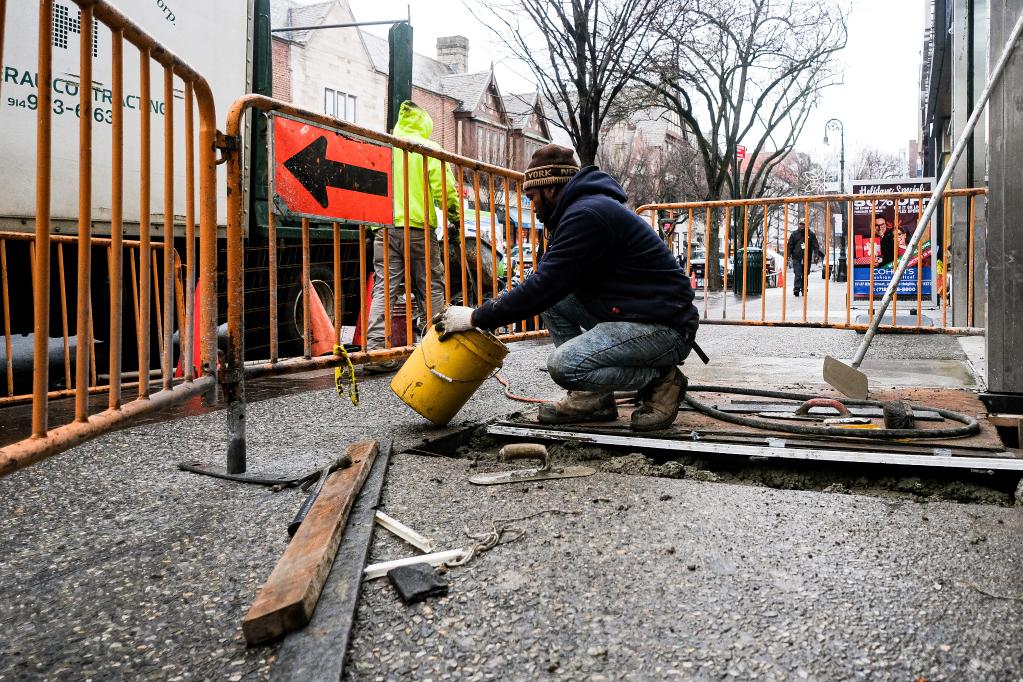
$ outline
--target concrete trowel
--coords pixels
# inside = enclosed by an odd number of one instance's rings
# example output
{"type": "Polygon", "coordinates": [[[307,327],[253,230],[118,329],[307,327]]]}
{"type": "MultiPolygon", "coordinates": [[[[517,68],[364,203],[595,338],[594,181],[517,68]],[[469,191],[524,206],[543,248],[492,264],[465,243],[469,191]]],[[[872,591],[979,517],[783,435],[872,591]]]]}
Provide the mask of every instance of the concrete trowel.
{"type": "Polygon", "coordinates": [[[478,474],[468,477],[471,483],[479,485],[493,485],[589,476],[595,473],[595,468],[580,466],[553,467],[546,447],[540,444],[520,443],[506,445],[500,451],[501,458],[506,461],[526,459],[538,460],[542,463],[539,467],[525,468],[509,471],[478,474]]]}

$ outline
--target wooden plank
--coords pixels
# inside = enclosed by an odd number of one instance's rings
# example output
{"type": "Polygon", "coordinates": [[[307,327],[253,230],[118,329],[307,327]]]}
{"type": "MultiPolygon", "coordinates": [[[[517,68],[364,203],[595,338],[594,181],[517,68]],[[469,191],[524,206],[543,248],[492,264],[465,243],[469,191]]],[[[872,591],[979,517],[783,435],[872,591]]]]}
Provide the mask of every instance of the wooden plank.
{"type": "Polygon", "coordinates": [[[382,448],[351,510],[339,549],[311,621],[305,628],[288,636],[280,646],[277,660],[270,672],[271,682],[297,680],[305,682],[336,682],[342,678],[348,644],[353,624],[365,567],[374,530],[374,513],[379,503],[393,444],[389,443],[382,448]]]}
{"type": "Polygon", "coordinates": [[[1023,415],[1001,414],[990,414],[987,418],[992,424],[999,427],[1012,428],[1018,428],[1023,421],[1023,415]]]}
{"type": "Polygon", "coordinates": [[[376,439],[352,443],[347,450],[353,461],[353,465],[331,475],[298,531],[293,538],[243,620],[243,633],[249,645],[263,644],[308,624],[335,557],[351,507],[370,471],[380,447],[376,439]]]}

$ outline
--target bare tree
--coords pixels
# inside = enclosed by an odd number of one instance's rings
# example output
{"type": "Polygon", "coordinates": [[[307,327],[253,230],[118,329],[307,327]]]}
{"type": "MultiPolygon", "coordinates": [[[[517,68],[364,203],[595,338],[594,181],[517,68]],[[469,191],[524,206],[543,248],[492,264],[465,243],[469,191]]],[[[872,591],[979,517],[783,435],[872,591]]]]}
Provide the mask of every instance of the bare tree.
{"type": "Polygon", "coordinates": [[[661,144],[652,144],[635,124],[622,123],[607,130],[595,160],[596,164],[618,181],[629,195],[629,203],[633,208],[646,204],[695,200],[704,195],[705,185],[702,175],[702,167],[692,146],[684,141],[670,143],[667,139],[661,144]]]}
{"type": "MultiPolygon", "coordinates": [[[[644,83],[678,114],[689,130],[702,160],[707,181],[707,198],[712,200],[726,197],[747,198],[761,196],[774,169],[790,153],[823,89],[841,82],[834,55],[846,45],[846,16],[833,0],[693,0],[686,13],[687,31],[678,34],[674,24],[678,6],[671,0],[665,4],[670,15],[661,25],[663,34],[671,43],[663,46],[658,73],[641,77],[644,83]],[[735,186],[731,173],[739,144],[746,146],[748,160],[735,186]]],[[[710,258],[711,282],[719,282],[716,260],[710,258]]],[[[717,224],[708,237],[715,244],[717,224]]]]}
{"type": "Polygon", "coordinates": [[[656,201],[675,203],[697,200],[706,195],[706,180],[703,174],[703,169],[697,150],[690,144],[686,142],[672,148],[662,150],[654,175],[657,180],[654,190],[645,203],[656,201]]]}
{"type": "MultiPolygon", "coordinates": [[[[667,11],[658,0],[465,0],[467,7],[483,24],[491,27],[496,38],[519,60],[527,65],[537,79],[541,94],[552,106],[548,113],[553,123],[566,130],[583,165],[594,163],[600,143],[600,134],[622,90],[640,73],[648,69],[655,50],[664,37],[655,24],[667,11]]],[[[676,14],[687,0],[674,0],[676,14]]]]}
{"type": "Polygon", "coordinates": [[[892,179],[905,177],[908,173],[907,161],[899,154],[884,152],[877,149],[869,148],[859,150],[853,159],[851,166],[852,173],[851,178],[855,180],[878,179],[892,179]]]}

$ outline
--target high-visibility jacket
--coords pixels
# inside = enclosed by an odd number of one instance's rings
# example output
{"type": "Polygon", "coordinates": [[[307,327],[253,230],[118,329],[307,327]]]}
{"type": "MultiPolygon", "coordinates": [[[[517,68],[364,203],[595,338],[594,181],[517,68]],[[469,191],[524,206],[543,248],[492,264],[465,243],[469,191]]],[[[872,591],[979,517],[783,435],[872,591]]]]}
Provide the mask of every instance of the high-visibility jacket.
{"type": "MultiPolygon", "coordinates": [[[[437,227],[437,219],[433,206],[438,202],[445,210],[448,220],[455,223],[459,222],[461,211],[456,182],[450,164],[446,165],[446,182],[447,196],[444,197],[441,174],[441,161],[428,156],[429,191],[427,217],[430,227],[437,227]]],[[[401,105],[397,122],[393,131],[394,136],[440,150],[440,145],[429,139],[433,129],[433,121],[427,112],[410,101],[405,101],[401,105]]],[[[420,228],[424,226],[424,179],[423,154],[408,153],[408,219],[411,227],[420,228]]],[[[394,147],[393,154],[394,225],[403,227],[405,223],[405,199],[404,150],[394,147]]]]}

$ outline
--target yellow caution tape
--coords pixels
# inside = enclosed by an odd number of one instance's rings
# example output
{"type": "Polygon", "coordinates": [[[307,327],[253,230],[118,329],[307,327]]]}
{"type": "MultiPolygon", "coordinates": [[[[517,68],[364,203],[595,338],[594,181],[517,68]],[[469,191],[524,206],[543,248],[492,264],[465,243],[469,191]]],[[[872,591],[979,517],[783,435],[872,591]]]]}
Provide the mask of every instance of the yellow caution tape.
{"type": "Polygon", "coordinates": [[[357,381],[353,364],[346,350],[343,345],[334,344],[333,350],[334,356],[340,356],[343,360],[343,364],[340,364],[335,367],[335,386],[339,397],[343,400],[346,396],[351,402],[353,406],[358,406],[359,402],[359,394],[357,381]]]}

